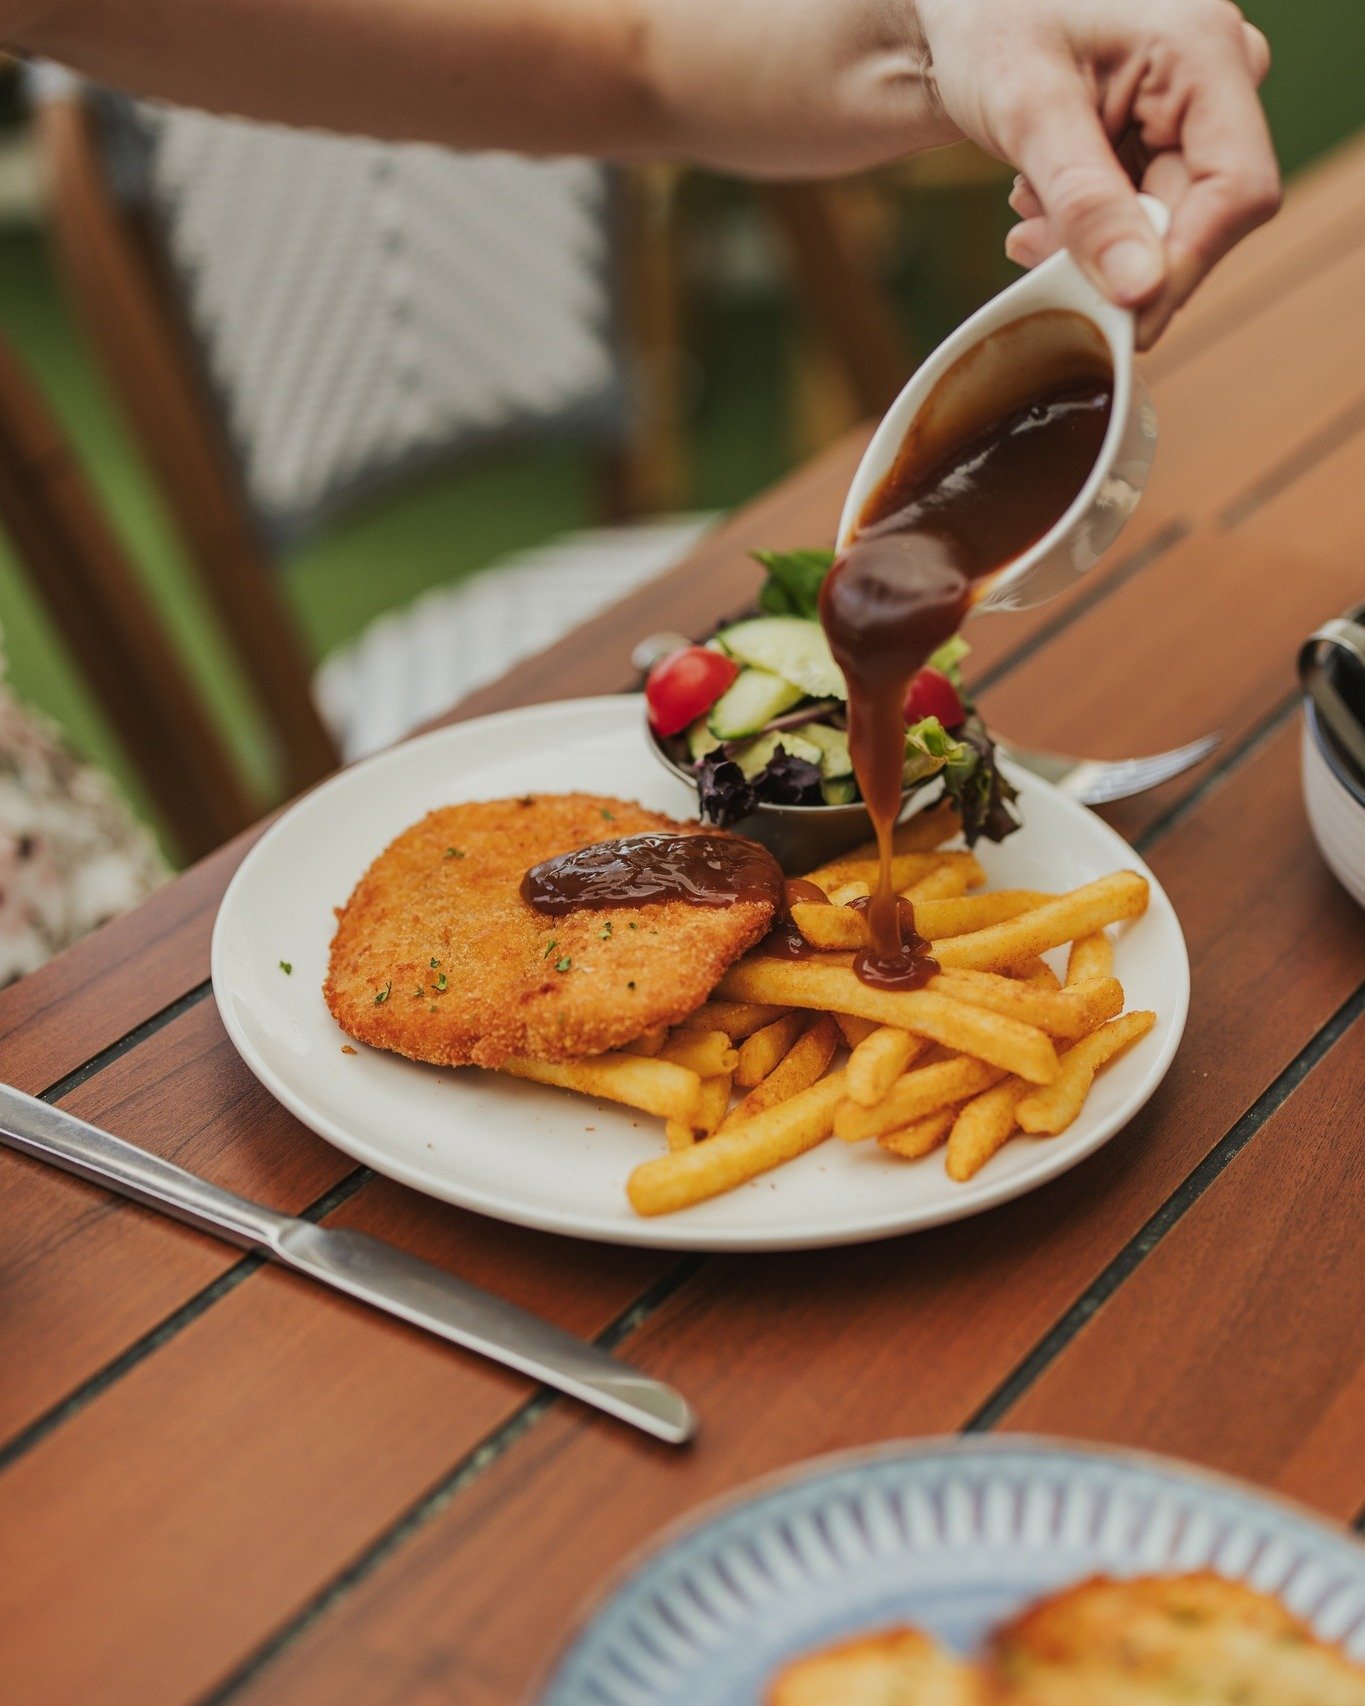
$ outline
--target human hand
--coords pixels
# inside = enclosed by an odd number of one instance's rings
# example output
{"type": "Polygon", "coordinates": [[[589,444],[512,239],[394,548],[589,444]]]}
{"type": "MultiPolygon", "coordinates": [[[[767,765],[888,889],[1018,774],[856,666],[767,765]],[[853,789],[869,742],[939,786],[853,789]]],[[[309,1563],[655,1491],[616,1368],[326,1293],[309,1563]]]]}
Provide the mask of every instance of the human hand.
{"type": "Polygon", "coordinates": [[[1006,243],[1011,259],[1030,267],[1063,245],[1111,299],[1138,311],[1138,346],[1147,347],[1218,259],[1279,207],[1279,171],[1256,90],[1271,63],[1267,42],[1228,0],[942,0],[919,0],[918,14],[931,64],[931,91],[956,129],[1020,170],[1010,202],[1021,219],[1006,243]],[[1172,208],[1171,228],[1163,247],[1136,202],[1136,185],[1172,208]]]}

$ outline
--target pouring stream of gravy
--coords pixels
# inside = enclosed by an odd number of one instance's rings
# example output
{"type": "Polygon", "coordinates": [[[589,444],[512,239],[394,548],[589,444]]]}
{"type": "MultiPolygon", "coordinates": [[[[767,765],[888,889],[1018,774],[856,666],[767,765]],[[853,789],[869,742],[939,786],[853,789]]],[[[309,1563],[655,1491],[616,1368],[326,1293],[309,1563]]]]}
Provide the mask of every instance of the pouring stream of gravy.
{"type": "Polygon", "coordinates": [[[922,985],[936,970],[891,884],[892,833],[901,804],[906,730],[902,707],[908,683],[936,649],[958,631],[983,580],[1023,553],[1052,527],[1080,492],[1101,451],[1112,404],[1110,375],[1091,373],[1048,384],[1017,405],[995,415],[959,443],[924,457],[911,434],[866,507],[852,541],[836,560],[822,585],[820,619],[849,689],[849,741],[855,775],[875,829],[880,859],[879,880],[867,908],[871,944],[854,961],[859,978],[881,987],[904,989],[922,985]]]}

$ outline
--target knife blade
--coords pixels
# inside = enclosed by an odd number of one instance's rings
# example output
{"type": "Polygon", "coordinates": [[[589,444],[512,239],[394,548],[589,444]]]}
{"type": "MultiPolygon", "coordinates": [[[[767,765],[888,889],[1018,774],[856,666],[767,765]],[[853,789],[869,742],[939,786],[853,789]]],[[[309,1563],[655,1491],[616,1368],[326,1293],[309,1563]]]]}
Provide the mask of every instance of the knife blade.
{"type": "Polygon", "coordinates": [[[278,1212],[218,1187],[69,1113],[5,1085],[0,1085],[0,1143],[97,1183],[268,1258],[446,1340],[537,1379],[671,1444],[686,1443],[696,1432],[695,1416],[679,1392],[612,1357],[608,1352],[456,1276],[365,1233],[350,1228],[331,1228],[278,1212]]]}

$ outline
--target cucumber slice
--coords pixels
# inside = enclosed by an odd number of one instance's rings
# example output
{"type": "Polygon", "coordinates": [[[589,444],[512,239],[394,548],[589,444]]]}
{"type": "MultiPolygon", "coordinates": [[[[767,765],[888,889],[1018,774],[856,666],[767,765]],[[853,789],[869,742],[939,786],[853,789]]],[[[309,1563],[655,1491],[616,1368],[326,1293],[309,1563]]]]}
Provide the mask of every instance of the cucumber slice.
{"type": "Polygon", "coordinates": [[[857,798],[857,785],[852,775],[822,779],[821,792],[826,805],[842,805],[851,803],[857,798]]]}
{"type": "Polygon", "coordinates": [[[847,689],[819,623],[799,617],[769,616],[744,621],[726,629],[718,636],[728,651],[739,660],[777,675],[799,687],[803,694],[821,698],[847,698],[847,689]]]}
{"type": "Polygon", "coordinates": [[[790,708],[804,696],[801,689],[782,677],[760,668],[744,669],[712,708],[709,717],[710,733],[719,740],[740,739],[759,732],[769,720],[790,708]]]}
{"type": "Polygon", "coordinates": [[[827,779],[852,775],[853,769],[846,732],[818,722],[812,722],[801,727],[798,732],[802,738],[819,747],[821,751],[821,766],[822,776],[827,779]]]}
{"type": "Polygon", "coordinates": [[[821,756],[820,749],[790,732],[778,731],[760,737],[735,755],[744,777],[750,781],[767,765],[780,745],[793,757],[803,759],[812,764],[819,764],[821,756]]]}
{"type": "Polygon", "coordinates": [[[697,763],[720,745],[720,741],[710,730],[708,717],[704,714],[693,722],[686,731],[686,740],[689,757],[693,763],[697,763]]]}

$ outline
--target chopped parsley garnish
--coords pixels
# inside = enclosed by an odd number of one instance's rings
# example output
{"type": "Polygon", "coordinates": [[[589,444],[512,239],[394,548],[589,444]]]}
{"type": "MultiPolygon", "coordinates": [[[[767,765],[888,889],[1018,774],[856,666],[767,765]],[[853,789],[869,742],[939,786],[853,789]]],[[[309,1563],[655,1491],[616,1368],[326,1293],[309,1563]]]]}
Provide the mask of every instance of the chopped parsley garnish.
{"type": "Polygon", "coordinates": [[[542,959],[548,959],[557,947],[557,939],[551,939],[548,943],[542,955],[542,959]]]}
{"type": "Polygon", "coordinates": [[[612,936],[613,928],[611,921],[607,921],[599,933],[599,939],[603,940],[607,940],[612,936]]]}
{"type": "Polygon", "coordinates": [[[421,999],[425,994],[425,989],[423,985],[419,984],[413,991],[413,999],[421,999]]]}
{"type": "Polygon", "coordinates": [[[637,930],[638,926],[636,922],[632,921],[628,921],[628,928],[632,930],[637,930]]]}
{"type": "Polygon", "coordinates": [[[462,859],[466,856],[463,850],[452,847],[448,847],[445,851],[444,858],[448,860],[453,859],[462,859]]]}
{"type": "Polygon", "coordinates": [[[572,967],[572,959],[568,955],[559,959],[555,965],[555,970],[561,974],[566,972],[572,967]]]}
{"type": "Polygon", "coordinates": [[[292,963],[282,959],[278,963],[281,971],[286,975],[291,975],[293,970],[292,963]]]}
{"type": "Polygon", "coordinates": [[[434,969],[440,966],[440,960],[436,957],[431,957],[429,963],[430,967],[434,969]]]}
{"type": "Polygon", "coordinates": [[[615,815],[609,810],[601,807],[600,814],[603,820],[615,822],[615,815]]]}
{"type": "Polygon", "coordinates": [[[385,1003],[389,998],[392,987],[392,980],[388,980],[384,988],[377,992],[374,999],[374,1004],[381,1005],[385,1003]]]}
{"type": "Polygon", "coordinates": [[[443,992],[447,989],[447,978],[445,973],[441,972],[437,978],[435,986],[438,991],[443,992]]]}

